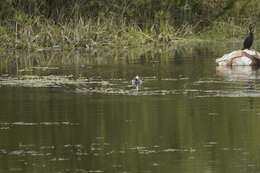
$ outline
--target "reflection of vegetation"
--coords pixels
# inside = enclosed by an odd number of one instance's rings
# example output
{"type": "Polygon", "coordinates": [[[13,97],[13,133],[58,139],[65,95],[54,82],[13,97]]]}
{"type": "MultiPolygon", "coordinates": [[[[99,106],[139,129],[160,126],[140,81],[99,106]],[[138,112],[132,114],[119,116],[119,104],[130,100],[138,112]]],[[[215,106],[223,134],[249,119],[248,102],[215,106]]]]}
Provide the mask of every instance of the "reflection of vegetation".
{"type": "MultiPolygon", "coordinates": [[[[173,59],[177,62],[184,60],[179,58],[182,56],[196,56],[200,54],[202,55],[211,51],[212,51],[212,56],[216,56],[217,53],[219,49],[214,45],[219,45],[212,43],[212,47],[214,47],[214,50],[210,48],[211,46],[207,48],[204,43],[194,42],[188,43],[184,43],[177,45],[177,49],[173,49],[173,47],[152,47],[144,49],[143,47],[138,48],[134,48],[130,50],[126,49],[113,49],[103,48],[86,51],[56,51],[49,50],[30,53],[31,52],[16,51],[11,54],[6,54],[0,58],[0,73],[25,74],[41,74],[47,75],[51,71],[62,71],[64,67],[68,66],[73,67],[73,66],[78,69],[83,68],[87,69],[89,66],[96,65],[113,65],[136,64],[145,64],[149,63],[156,64],[160,63],[167,64],[173,59]]],[[[207,46],[210,44],[206,44],[207,46]]]]}

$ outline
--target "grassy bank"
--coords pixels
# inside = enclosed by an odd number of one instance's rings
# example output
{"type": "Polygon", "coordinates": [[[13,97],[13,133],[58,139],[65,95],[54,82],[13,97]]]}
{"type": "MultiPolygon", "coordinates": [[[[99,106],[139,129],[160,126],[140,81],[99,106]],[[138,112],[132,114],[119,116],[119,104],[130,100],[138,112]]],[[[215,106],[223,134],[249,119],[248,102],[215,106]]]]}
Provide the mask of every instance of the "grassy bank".
{"type": "MultiPolygon", "coordinates": [[[[198,40],[235,40],[244,39],[247,34],[247,27],[249,22],[235,22],[230,19],[226,21],[216,21],[207,27],[199,30],[197,24],[184,24],[178,27],[172,26],[169,21],[165,20],[160,21],[158,25],[152,25],[148,27],[142,28],[136,23],[131,23],[113,18],[99,18],[95,20],[79,18],[78,20],[71,20],[61,23],[57,23],[52,20],[37,16],[31,16],[19,14],[7,22],[3,22],[0,26],[0,38],[1,50],[3,51],[7,49],[18,49],[39,50],[51,48],[57,48],[65,50],[84,48],[88,49],[107,46],[113,48],[127,48],[145,46],[177,44],[183,41],[198,40]]],[[[256,37],[259,35],[256,31],[256,37]]]]}
{"type": "Polygon", "coordinates": [[[98,0],[76,0],[72,1],[64,0],[1,0],[0,7],[0,47],[2,50],[11,49],[21,49],[36,50],[56,47],[64,50],[71,49],[101,47],[105,46],[119,48],[125,48],[156,45],[174,44],[184,40],[243,40],[247,34],[247,27],[249,23],[257,23],[260,16],[260,3],[256,0],[166,0],[162,1],[154,0],[108,0],[104,1],[98,0]]]}

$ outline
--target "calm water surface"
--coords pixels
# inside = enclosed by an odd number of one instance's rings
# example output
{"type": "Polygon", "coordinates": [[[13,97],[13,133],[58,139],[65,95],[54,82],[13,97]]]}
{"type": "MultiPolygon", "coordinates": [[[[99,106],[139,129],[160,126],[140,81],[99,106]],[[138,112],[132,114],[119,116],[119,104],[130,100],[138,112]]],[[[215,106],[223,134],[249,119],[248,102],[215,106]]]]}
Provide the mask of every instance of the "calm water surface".
{"type": "Polygon", "coordinates": [[[81,52],[65,54],[59,51],[43,52],[33,54],[11,53],[0,58],[0,103],[1,107],[0,116],[0,172],[37,173],[158,173],[254,173],[260,172],[260,74],[260,69],[250,67],[226,68],[216,67],[214,59],[240,46],[240,42],[223,44],[216,43],[197,43],[181,47],[158,48],[158,50],[118,52],[107,50],[95,52],[81,52]],[[132,86],[130,81],[136,75],[141,76],[144,82],[141,88],[137,90],[132,86]]]}

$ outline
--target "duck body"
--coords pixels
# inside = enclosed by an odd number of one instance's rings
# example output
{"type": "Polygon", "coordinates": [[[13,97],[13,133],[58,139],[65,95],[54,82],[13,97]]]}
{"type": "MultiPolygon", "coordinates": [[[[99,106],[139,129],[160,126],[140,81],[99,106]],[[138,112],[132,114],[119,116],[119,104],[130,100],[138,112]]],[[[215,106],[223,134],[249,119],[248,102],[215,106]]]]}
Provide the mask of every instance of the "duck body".
{"type": "Polygon", "coordinates": [[[140,86],[142,83],[142,81],[139,76],[136,76],[132,81],[132,85],[136,86],[140,86]]]}
{"type": "Polygon", "coordinates": [[[142,81],[139,76],[137,76],[132,80],[132,84],[138,91],[141,86],[142,84],[142,81]]]}

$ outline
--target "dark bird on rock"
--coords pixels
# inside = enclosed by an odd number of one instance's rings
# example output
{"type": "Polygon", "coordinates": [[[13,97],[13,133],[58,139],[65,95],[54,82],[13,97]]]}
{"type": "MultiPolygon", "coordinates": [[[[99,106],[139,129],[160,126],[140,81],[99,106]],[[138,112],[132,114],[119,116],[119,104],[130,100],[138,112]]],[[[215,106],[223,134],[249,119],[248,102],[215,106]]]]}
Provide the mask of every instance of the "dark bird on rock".
{"type": "Polygon", "coordinates": [[[243,50],[246,49],[250,49],[251,45],[252,46],[254,39],[253,33],[254,29],[254,25],[252,24],[250,24],[249,27],[249,34],[245,40],[244,41],[244,45],[243,50]]]}

